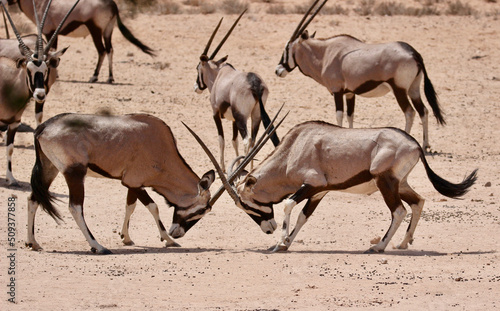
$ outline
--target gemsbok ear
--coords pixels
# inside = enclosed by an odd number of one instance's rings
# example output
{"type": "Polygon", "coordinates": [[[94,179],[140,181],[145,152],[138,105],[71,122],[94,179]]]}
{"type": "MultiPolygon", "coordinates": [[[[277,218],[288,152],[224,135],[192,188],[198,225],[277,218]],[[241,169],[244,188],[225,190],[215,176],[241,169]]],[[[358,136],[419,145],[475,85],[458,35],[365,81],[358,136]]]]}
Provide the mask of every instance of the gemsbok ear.
{"type": "Polygon", "coordinates": [[[209,171],[203,175],[198,185],[199,192],[208,190],[215,179],[215,174],[214,170],[211,170],[209,171]]]}
{"type": "Polygon", "coordinates": [[[314,38],[315,38],[316,32],[316,31],[309,37],[314,38]]]}
{"type": "Polygon", "coordinates": [[[217,61],[216,62],[217,66],[219,66],[223,63],[227,61],[228,57],[228,55],[225,56],[217,61]]]}
{"type": "Polygon", "coordinates": [[[256,184],[257,180],[255,177],[250,175],[247,179],[245,183],[245,187],[250,187],[250,188],[254,186],[256,184]]]}
{"type": "Polygon", "coordinates": [[[53,68],[57,68],[59,65],[60,61],[60,57],[66,52],[69,47],[64,48],[59,51],[55,52],[51,52],[47,55],[49,55],[48,60],[48,65],[53,68]]]}
{"type": "Polygon", "coordinates": [[[25,65],[26,63],[26,59],[24,58],[20,58],[16,60],[16,67],[19,68],[25,65]]]}

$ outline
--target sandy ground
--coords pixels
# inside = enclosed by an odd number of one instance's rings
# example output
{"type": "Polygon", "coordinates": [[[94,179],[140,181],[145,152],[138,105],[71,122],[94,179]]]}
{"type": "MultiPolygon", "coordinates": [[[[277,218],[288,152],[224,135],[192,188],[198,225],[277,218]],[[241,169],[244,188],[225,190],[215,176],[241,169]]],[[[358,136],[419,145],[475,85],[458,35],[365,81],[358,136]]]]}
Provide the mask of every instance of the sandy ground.
{"type": "MultiPolygon", "coordinates": [[[[318,38],[346,32],[367,42],[407,41],[422,54],[446,115],[447,125],[442,128],[430,117],[430,141],[434,154],[426,156],[433,169],[448,180],[457,182],[474,169],[479,168],[478,182],[462,200],[447,199],[437,193],[428,180],[421,164],[416,166],[408,181],[426,200],[423,215],[416,232],[415,241],[406,251],[391,249],[402,239],[408,218],[383,255],[364,255],[374,237],[383,235],[389,226],[390,214],[379,193],[367,197],[332,192],[324,199],[287,253],[272,254],[266,250],[280,238],[280,230],[268,236],[224,194],[210,213],[178,241],[183,247],[174,249],[164,248],[152,217],[146,209],[139,205],[132,217],[130,232],[136,246],[123,246],[119,236],[124,214],[126,190],[119,181],[87,178],[85,216],[90,229],[99,242],[114,252],[108,256],[93,255],[67,208],[68,190],[60,175],[50,188],[61,201],[58,206],[66,222],[58,226],[45,212],[38,211],[35,236],[45,250],[37,253],[26,249],[26,198],[30,191],[29,180],[34,158],[33,137],[28,132],[16,135],[13,171],[22,188],[8,188],[3,178],[0,182],[0,257],[1,310],[131,310],[135,309],[196,310],[333,310],[349,307],[368,309],[433,310],[491,310],[499,307],[500,279],[499,255],[500,219],[499,145],[500,127],[500,21],[494,16],[466,17],[371,17],[322,15],[308,29],[318,31],[318,38]],[[17,305],[8,303],[9,265],[7,239],[7,203],[10,196],[16,196],[17,244],[15,272],[17,305]]],[[[106,108],[116,114],[143,112],[158,116],[173,128],[180,152],[199,176],[211,168],[210,161],[179,121],[190,124],[217,154],[218,145],[207,92],[201,95],[193,92],[198,58],[213,28],[222,14],[153,16],[141,14],[125,21],[139,38],[158,51],[156,59],[143,54],[115,31],[115,85],[86,83],[94,69],[96,55],[90,39],[61,38],[60,46],[71,46],[61,61],[59,80],[53,87],[45,106],[45,119],[63,112],[95,113],[106,108]]],[[[239,69],[258,72],[271,88],[267,108],[272,115],[283,102],[291,114],[278,132],[282,135],[297,123],[315,119],[335,122],[333,99],[325,89],[296,70],[283,80],[273,74],[284,45],[300,17],[296,15],[273,15],[249,12],[218,55],[229,55],[229,62],[239,69]]],[[[390,93],[378,99],[357,99],[355,127],[404,126],[404,116],[390,93]]],[[[151,195],[160,206],[161,216],[165,224],[171,223],[172,211],[157,194],[151,191],[151,195]]],[[[23,121],[34,126],[34,107],[31,103],[25,113],[23,121]]],[[[411,134],[421,141],[421,125],[417,117],[411,134]]],[[[278,223],[284,218],[281,204],[274,209],[278,223]]],[[[5,152],[0,152],[1,176],[5,175],[5,152]]],[[[227,16],[221,30],[226,31],[235,16],[227,16]]],[[[272,150],[270,144],[263,149],[260,159],[272,150]]],[[[107,79],[105,62],[99,81],[107,79]]],[[[226,158],[231,159],[235,152],[227,147],[226,158]]],[[[224,126],[229,137],[230,123],[225,121],[224,126]]],[[[300,206],[292,214],[294,221],[300,206]]],[[[218,179],[212,189],[221,185],[218,179]]]]}

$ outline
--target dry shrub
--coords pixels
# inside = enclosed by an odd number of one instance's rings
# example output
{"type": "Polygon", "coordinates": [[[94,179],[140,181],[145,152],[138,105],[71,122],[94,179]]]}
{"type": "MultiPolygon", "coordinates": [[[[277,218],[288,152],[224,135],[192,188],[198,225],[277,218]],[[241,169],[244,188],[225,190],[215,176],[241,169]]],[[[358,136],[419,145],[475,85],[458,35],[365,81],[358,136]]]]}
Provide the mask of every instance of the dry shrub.
{"type": "Polygon", "coordinates": [[[181,7],[178,3],[173,1],[174,0],[161,0],[159,4],[157,6],[154,11],[159,13],[160,14],[164,15],[173,14],[181,14],[182,12],[181,7]]]}
{"type": "Polygon", "coordinates": [[[248,3],[237,0],[223,0],[221,7],[225,14],[239,14],[245,10],[246,9],[248,9],[248,3]]]}
{"type": "Polygon", "coordinates": [[[361,0],[358,7],[354,8],[354,13],[355,11],[358,15],[365,16],[372,15],[373,11],[374,11],[375,1],[376,0],[361,0]]]}
{"type": "Polygon", "coordinates": [[[445,13],[449,15],[464,16],[474,15],[478,12],[467,3],[463,4],[460,0],[456,0],[455,2],[448,3],[448,9],[445,13]]]}
{"type": "Polygon", "coordinates": [[[326,6],[326,5],[322,8],[320,13],[327,15],[348,15],[349,11],[349,10],[337,4],[338,5],[330,6],[326,6]]]}
{"type": "Polygon", "coordinates": [[[284,5],[283,4],[280,4],[276,5],[271,5],[266,11],[266,13],[271,14],[277,14],[275,15],[284,14],[288,14],[288,12],[284,5]]]}

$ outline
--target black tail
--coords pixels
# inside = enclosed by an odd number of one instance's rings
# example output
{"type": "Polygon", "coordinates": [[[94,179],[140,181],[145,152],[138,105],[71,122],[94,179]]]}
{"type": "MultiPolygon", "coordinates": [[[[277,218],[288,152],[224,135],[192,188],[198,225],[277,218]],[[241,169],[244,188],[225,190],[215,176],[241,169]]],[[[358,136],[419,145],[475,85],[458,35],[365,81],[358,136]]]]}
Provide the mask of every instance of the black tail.
{"type": "Polygon", "coordinates": [[[122,23],[118,10],[117,4],[113,2],[116,11],[117,21],[118,27],[123,36],[130,42],[136,46],[140,49],[145,53],[151,56],[155,56],[155,54],[154,50],[144,44],[132,34],[130,30],[122,23]]]}
{"type": "Polygon", "coordinates": [[[43,169],[41,159],[40,161],[41,151],[40,146],[38,141],[35,136],[35,147],[36,157],[35,164],[32,171],[31,180],[31,185],[32,191],[30,199],[37,202],[42,205],[43,210],[49,214],[58,224],[62,218],[59,213],[52,203],[56,200],[54,196],[48,192],[48,186],[44,184],[43,177],[43,169]]]}
{"type": "Polygon", "coordinates": [[[425,95],[439,124],[444,125],[446,124],[438,100],[437,95],[433,86],[428,76],[423,60],[422,56],[412,47],[408,45],[411,50],[416,61],[420,66],[423,72],[424,76],[424,89],[425,95]]]}
{"type": "MultiPolygon", "coordinates": [[[[265,110],[264,105],[262,101],[262,97],[260,95],[259,98],[259,103],[261,115],[262,122],[265,128],[266,128],[270,125],[271,121],[271,120],[269,116],[265,110]]],[[[271,137],[271,141],[272,141],[274,146],[276,147],[279,145],[280,141],[276,133],[275,131],[271,137]]],[[[272,124],[270,129],[271,131],[275,128],[274,127],[272,124]]]]}
{"type": "Polygon", "coordinates": [[[424,165],[427,175],[436,190],[441,194],[448,197],[453,198],[457,198],[462,196],[466,194],[471,186],[476,182],[477,178],[477,169],[476,169],[460,183],[458,184],[451,183],[437,175],[429,166],[425,158],[424,151],[421,149],[420,159],[424,165]]]}

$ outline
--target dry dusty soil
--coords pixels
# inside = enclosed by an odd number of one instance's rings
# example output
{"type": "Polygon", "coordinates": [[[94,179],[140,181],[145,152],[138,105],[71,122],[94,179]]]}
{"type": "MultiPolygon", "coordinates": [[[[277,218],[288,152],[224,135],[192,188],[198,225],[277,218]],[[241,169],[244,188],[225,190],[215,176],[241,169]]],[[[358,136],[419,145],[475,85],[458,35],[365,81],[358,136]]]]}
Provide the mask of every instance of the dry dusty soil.
{"type": "MultiPolygon", "coordinates": [[[[427,200],[412,246],[407,250],[392,249],[403,237],[409,214],[384,254],[364,254],[373,238],[383,235],[390,223],[390,213],[379,193],[363,196],[332,192],[327,195],[286,254],[266,251],[280,239],[280,230],[268,236],[224,194],[207,215],[179,241],[181,248],[165,248],[150,213],[140,204],[132,216],[130,232],[136,246],[123,246],[119,235],[125,211],[126,189],[116,180],[87,178],[86,183],[85,215],[89,227],[98,241],[112,251],[114,255],[102,256],[93,254],[67,208],[68,191],[63,178],[58,176],[50,190],[60,199],[58,206],[65,222],[58,225],[40,209],[36,219],[36,236],[44,251],[36,252],[25,248],[27,214],[26,199],[30,192],[30,176],[35,157],[32,133],[20,133],[16,136],[13,171],[22,186],[9,189],[4,179],[6,166],[5,151],[0,153],[1,178],[0,185],[0,284],[1,310],[282,310],[333,310],[351,307],[359,309],[442,310],[491,310],[499,307],[500,281],[500,168],[500,21],[496,15],[411,17],[363,16],[319,15],[309,27],[320,38],[346,32],[367,42],[406,41],[421,53],[446,115],[447,126],[439,126],[431,116],[429,120],[431,152],[426,159],[436,172],[450,181],[458,182],[475,168],[479,169],[477,182],[462,200],[447,199],[436,192],[427,178],[422,164],[417,164],[409,178],[409,184],[427,200]],[[7,243],[8,199],[16,196],[15,292],[17,304],[8,304],[10,253],[7,243]]],[[[59,78],[45,103],[45,119],[64,112],[95,113],[105,110],[114,114],[149,113],[162,119],[172,128],[181,154],[199,176],[213,167],[202,150],[181,124],[186,121],[203,138],[214,152],[218,153],[218,144],[207,91],[201,95],[193,92],[198,59],[211,32],[221,16],[226,17],[220,31],[225,32],[236,15],[208,14],[166,15],[140,14],[124,21],[137,36],[157,51],[158,56],[152,59],[133,46],[116,30],[113,38],[115,85],[106,84],[106,60],[98,83],[87,83],[94,69],[96,54],[90,38],[60,38],[59,45],[70,47],[61,60],[59,78]]],[[[283,104],[290,115],[279,130],[280,137],[296,124],[309,120],[335,121],[333,98],[326,89],[296,70],[284,79],[275,76],[274,71],[286,42],[299,19],[299,15],[271,15],[262,10],[249,10],[218,55],[229,55],[229,62],[237,69],[258,72],[271,88],[266,108],[272,115],[283,104]]],[[[355,128],[391,126],[404,128],[404,116],[391,93],[383,97],[370,99],[357,97],[355,128]]],[[[165,224],[170,224],[173,212],[159,195],[150,190],[165,224]]],[[[22,121],[34,127],[34,106],[30,102],[22,121]]],[[[420,120],[416,118],[411,133],[421,142],[422,134],[420,120]]],[[[275,209],[277,223],[283,221],[283,204],[276,204],[275,209]]],[[[273,149],[269,143],[257,158],[262,158],[273,149]]],[[[226,147],[226,159],[232,159],[235,151],[226,147]]],[[[228,137],[232,129],[227,120],[224,125],[228,137]]],[[[293,224],[301,207],[297,206],[292,215],[293,224]]],[[[217,178],[212,189],[221,185],[217,178]]],[[[476,1],[482,5],[499,6],[476,1]]]]}

